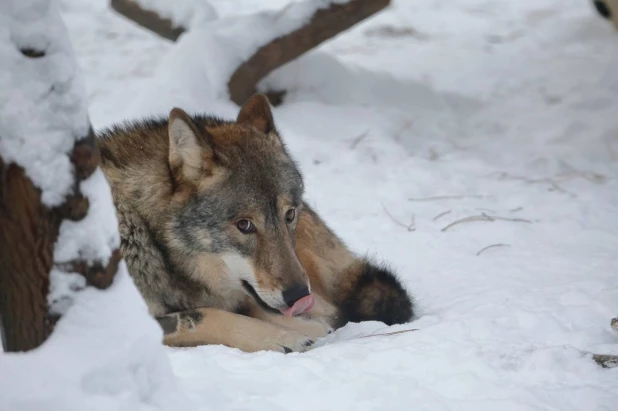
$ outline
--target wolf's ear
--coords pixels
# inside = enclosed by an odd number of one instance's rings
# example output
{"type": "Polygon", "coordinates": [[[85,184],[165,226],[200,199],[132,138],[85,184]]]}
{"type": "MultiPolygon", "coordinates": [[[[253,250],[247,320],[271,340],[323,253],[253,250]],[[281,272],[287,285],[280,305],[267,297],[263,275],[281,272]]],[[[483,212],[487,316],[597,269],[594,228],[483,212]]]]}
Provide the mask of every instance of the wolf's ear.
{"type": "Polygon", "coordinates": [[[239,112],[237,119],[238,124],[253,126],[261,132],[267,134],[275,130],[274,121],[268,98],[263,94],[255,94],[247,100],[239,112]]]}
{"type": "Polygon", "coordinates": [[[206,144],[200,142],[198,135],[206,133],[206,131],[200,131],[188,114],[179,108],[173,108],[170,113],[168,125],[169,143],[169,160],[172,171],[175,173],[181,172],[183,177],[190,179],[197,179],[203,171],[207,171],[210,161],[213,156],[212,148],[208,143],[208,136],[206,136],[206,144]]]}

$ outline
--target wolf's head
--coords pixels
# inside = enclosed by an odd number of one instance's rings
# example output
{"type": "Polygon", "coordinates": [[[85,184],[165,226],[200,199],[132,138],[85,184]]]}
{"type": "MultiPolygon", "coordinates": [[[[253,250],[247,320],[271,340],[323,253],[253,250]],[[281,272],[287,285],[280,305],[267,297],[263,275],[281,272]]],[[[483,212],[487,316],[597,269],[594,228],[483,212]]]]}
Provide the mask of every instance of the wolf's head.
{"type": "Polygon", "coordinates": [[[267,97],[255,94],[241,109],[235,122],[224,122],[211,126],[177,108],[171,111],[168,124],[169,144],[169,164],[174,190],[171,201],[178,201],[179,207],[171,223],[171,231],[189,258],[199,259],[200,255],[216,255],[228,268],[226,278],[210,279],[207,266],[200,266],[194,275],[212,281],[225,282],[227,287],[242,289],[262,305],[289,315],[299,314],[311,308],[314,299],[310,294],[308,277],[295,252],[295,230],[302,205],[303,183],[300,172],[288,154],[276,129],[267,97]]]}

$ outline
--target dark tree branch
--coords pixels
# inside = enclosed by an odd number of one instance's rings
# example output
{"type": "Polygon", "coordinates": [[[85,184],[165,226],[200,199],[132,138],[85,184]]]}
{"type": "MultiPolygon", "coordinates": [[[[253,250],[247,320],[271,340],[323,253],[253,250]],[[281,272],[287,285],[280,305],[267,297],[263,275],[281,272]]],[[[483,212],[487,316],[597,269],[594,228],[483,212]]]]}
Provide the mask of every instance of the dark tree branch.
{"type": "Polygon", "coordinates": [[[251,95],[255,93],[258,82],[275,69],[293,60],[327,40],[337,35],[388,6],[391,0],[353,0],[343,4],[332,4],[327,8],[317,10],[307,24],[288,34],[273,40],[259,48],[250,58],[239,66],[228,81],[228,88],[231,100],[241,106],[251,95]]]}
{"type": "Polygon", "coordinates": [[[119,13],[138,24],[162,37],[175,41],[186,30],[182,27],[176,27],[170,19],[160,17],[156,12],[144,9],[133,0],[111,0],[111,7],[119,13]]]}

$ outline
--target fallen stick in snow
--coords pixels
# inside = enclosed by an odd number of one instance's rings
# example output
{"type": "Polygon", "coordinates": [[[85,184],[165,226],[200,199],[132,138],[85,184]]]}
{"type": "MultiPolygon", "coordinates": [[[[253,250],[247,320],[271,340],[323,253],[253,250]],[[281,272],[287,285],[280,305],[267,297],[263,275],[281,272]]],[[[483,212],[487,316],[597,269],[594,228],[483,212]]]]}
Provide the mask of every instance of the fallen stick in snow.
{"type": "Polygon", "coordinates": [[[441,196],[437,196],[422,198],[408,198],[408,201],[416,201],[421,202],[426,201],[447,200],[454,199],[475,198],[483,198],[486,196],[478,195],[445,195],[441,196]]]}
{"type": "Polygon", "coordinates": [[[451,213],[452,211],[453,210],[448,210],[436,215],[433,219],[433,221],[436,221],[442,217],[451,213]]]}
{"type": "Polygon", "coordinates": [[[395,224],[400,226],[404,228],[409,232],[412,232],[416,230],[415,225],[415,217],[416,216],[412,215],[411,224],[407,225],[401,222],[392,215],[384,205],[385,204],[381,204],[383,209],[387,215],[395,224]]]}
{"type": "Polygon", "coordinates": [[[446,231],[450,228],[458,224],[466,222],[479,221],[487,221],[491,222],[498,221],[508,221],[515,222],[532,223],[532,221],[526,219],[518,218],[508,218],[504,217],[492,216],[485,214],[480,214],[482,215],[471,216],[460,219],[453,222],[441,229],[442,233],[446,231]]]}
{"type": "Polygon", "coordinates": [[[367,336],[356,337],[359,339],[372,337],[383,336],[389,336],[402,334],[411,332],[418,331],[418,329],[408,329],[406,330],[396,331],[392,332],[375,334],[365,335],[367,336]]]}
{"type": "Polygon", "coordinates": [[[185,31],[185,27],[175,26],[171,19],[161,17],[157,12],[144,9],[134,0],[111,0],[111,6],[115,11],[145,28],[167,39],[174,41],[185,31]]]}
{"type": "Polygon", "coordinates": [[[476,256],[478,256],[484,252],[485,251],[492,248],[499,247],[511,247],[511,245],[507,244],[500,243],[496,244],[493,244],[485,247],[480,250],[476,253],[476,256]]]}
{"type": "Polygon", "coordinates": [[[360,142],[364,140],[369,134],[369,130],[366,130],[353,139],[350,145],[350,149],[353,150],[357,147],[360,142]]]}

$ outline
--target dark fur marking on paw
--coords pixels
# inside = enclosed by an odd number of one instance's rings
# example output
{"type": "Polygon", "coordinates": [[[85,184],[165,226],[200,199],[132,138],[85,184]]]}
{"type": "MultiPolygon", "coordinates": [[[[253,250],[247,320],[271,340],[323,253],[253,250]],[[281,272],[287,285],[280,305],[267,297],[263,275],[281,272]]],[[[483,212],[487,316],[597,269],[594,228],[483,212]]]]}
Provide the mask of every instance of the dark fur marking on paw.
{"type": "Polygon", "coordinates": [[[175,315],[166,315],[168,316],[157,317],[156,319],[163,330],[165,335],[173,333],[177,331],[178,327],[178,317],[175,315]]]}
{"type": "Polygon", "coordinates": [[[203,319],[203,315],[201,312],[193,310],[192,310],[181,313],[187,318],[191,319],[194,323],[198,323],[203,319]]]}
{"type": "Polygon", "coordinates": [[[366,261],[353,287],[344,298],[340,305],[342,326],[347,322],[380,321],[388,325],[408,323],[413,317],[413,301],[394,274],[385,267],[378,267],[366,261]]]}
{"type": "Polygon", "coordinates": [[[289,348],[285,346],[282,346],[283,350],[285,354],[292,353],[293,351],[289,348]]]}
{"type": "Polygon", "coordinates": [[[202,313],[198,311],[191,310],[178,313],[182,328],[191,330],[195,329],[196,325],[200,323],[203,317],[202,313]]]}

